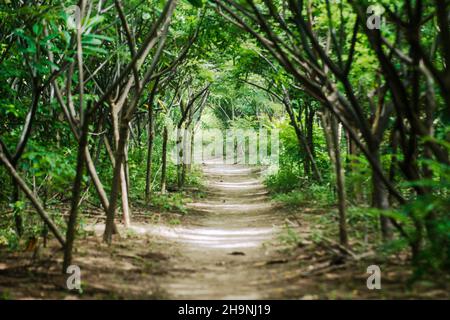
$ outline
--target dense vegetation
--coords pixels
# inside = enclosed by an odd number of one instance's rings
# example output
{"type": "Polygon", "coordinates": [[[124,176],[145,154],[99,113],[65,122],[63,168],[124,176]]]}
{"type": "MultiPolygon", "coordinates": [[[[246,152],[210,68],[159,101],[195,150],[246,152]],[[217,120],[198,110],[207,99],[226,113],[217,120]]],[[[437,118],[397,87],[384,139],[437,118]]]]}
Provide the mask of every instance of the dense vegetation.
{"type": "Polygon", "coordinates": [[[209,1],[145,0],[14,1],[2,0],[0,5],[0,245],[16,251],[39,237],[56,239],[64,249],[64,271],[71,263],[73,246],[80,223],[89,212],[100,209],[106,217],[104,241],[111,244],[119,220],[127,227],[133,220],[133,208],[145,208],[150,213],[158,207],[182,209],[186,187],[201,183],[196,166],[175,163],[169,155],[174,146],[189,145],[188,137],[174,134],[182,130],[258,128],[279,129],[281,144],[279,166],[267,163],[266,183],[276,199],[296,208],[306,204],[329,208],[331,225],[342,248],[351,250],[351,238],[369,236],[374,242],[399,251],[409,249],[412,262],[420,271],[437,272],[450,270],[450,130],[450,2],[445,0],[378,1],[372,12],[369,7],[375,1],[213,0],[209,1]],[[381,19],[380,29],[376,27],[377,18],[381,19]],[[365,232],[358,228],[363,220],[365,232]]]}

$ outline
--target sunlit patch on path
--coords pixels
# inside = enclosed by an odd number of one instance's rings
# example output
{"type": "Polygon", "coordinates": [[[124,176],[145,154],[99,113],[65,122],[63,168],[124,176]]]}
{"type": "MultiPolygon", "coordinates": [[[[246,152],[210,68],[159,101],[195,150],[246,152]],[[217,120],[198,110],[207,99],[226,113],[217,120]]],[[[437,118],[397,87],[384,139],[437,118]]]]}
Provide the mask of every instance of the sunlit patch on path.
{"type": "Polygon", "coordinates": [[[171,239],[186,244],[192,245],[191,249],[205,250],[203,248],[216,248],[220,249],[235,248],[249,248],[261,246],[261,242],[270,239],[273,233],[273,228],[254,228],[232,229],[189,228],[178,227],[174,228],[162,226],[132,226],[131,229],[135,232],[139,234],[149,233],[171,239]]]}
{"type": "MultiPolygon", "coordinates": [[[[166,272],[151,278],[159,288],[164,288],[164,296],[174,299],[266,299],[281,296],[288,284],[297,288],[294,281],[288,280],[298,276],[298,272],[281,271],[272,262],[280,259],[276,250],[285,217],[284,212],[279,212],[279,208],[272,203],[262,182],[259,168],[239,165],[224,165],[216,163],[207,163],[202,166],[204,174],[205,196],[188,205],[188,223],[175,226],[146,223],[133,223],[129,230],[137,235],[148,235],[152,240],[148,243],[149,247],[167,248],[165,252],[169,260],[165,262],[169,267],[166,272]]],[[[105,225],[98,224],[93,228],[100,237],[105,225]]]]}
{"type": "Polygon", "coordinates": [[[262,272],[255,272],[254,264],[266,258],[265,244],[273,240],[279,230],[278,222],[273,213],[273,206],[261,181],[258,168],[238,165],[225,165],[210,161],[202,166],[205,177],[206,197],[187,206],[192,213],[195,225],[173,227],[158,225],[134,225],[130,228],[137,234],[150,234],[170,242],[179,247],[180,255],[172,260],[174,271],[168,276],[160,278],[161,284],[172,298],[195,299],[256,299],[266,297],[256,288],[257,284],[268,280],[267,275],[262,272]]]}

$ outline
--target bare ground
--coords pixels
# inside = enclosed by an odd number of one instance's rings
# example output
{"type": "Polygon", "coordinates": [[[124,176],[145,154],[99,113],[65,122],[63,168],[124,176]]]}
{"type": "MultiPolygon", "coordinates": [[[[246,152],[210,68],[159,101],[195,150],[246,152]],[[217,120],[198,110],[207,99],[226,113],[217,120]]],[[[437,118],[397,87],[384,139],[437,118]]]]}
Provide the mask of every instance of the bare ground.
{"type": "Polygon", "coordinates": [[[412,271],[404,259],[379,260],[376,256],[358,261],[343,261],[332,247],[327,248],[308,240],[314,227],[308,224],[304,218],[304,214],[312,214],[310,208],[300,208],[294,224],[284,209],[271,201],[261,181],[258,168],[235,165],[222,165],[210,162],[203,166],[206,195],[188,205],[188,214],[183,217],[179,226],[171,226],[166,223],[155,223],[145,219],[133,224],[131,230],[122,232],[121,238],[116,238],[113,245],[109,247],[101,243],[101,233],[104,227],[102,223],[94,224],[93,231],[77,242],[74,264],[81,266],[83,293],[70,292],[66,288],[66,275],[61,274],[61,253],[52,241],[48,248],[42,248],[37,251],[13,253],[0,249],[0,298],[10,299],[25,298],[90,299],[94,298],[109,299],[271,299],[422,298],[449,298],[448,278],[410,283],[412,271]],[[372,264],[379,264],[382,270],[382,290],[368,290],[366,286],[366,268],[372,264]],[[279,240],[286,233],[286,223],[304,239],[296,248],[279,240]]]}

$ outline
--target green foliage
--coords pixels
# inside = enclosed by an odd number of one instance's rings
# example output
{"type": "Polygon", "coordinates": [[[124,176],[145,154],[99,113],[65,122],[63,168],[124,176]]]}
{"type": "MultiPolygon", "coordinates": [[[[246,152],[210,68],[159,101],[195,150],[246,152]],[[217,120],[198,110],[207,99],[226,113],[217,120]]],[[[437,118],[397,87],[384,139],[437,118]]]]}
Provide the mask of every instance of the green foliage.
{"type": "Polygon", "coordinates": [[[194,6],[194,7],[198,7],[199,8],[203,6],[203,1],[201,0],[185,0],[188,2],[194,6]]]}
{"type": "Polygon", "coordinates": [[[151,201],[153,206],[165,211],[174,212],[172,211],[179,212],[184,214],[188,213],[185,204],[193,200],[188,198],[182,193],[168,193],[166,194],[157,194],[153,195],[151,201]]]}
{"type": "MultiPolygon", "coordinates": [[[[153,106],[156,124],[151,175],[152,206],[165,211],[187,212],[185,204],[190,200],[184,190],[177,190],[177,168],[168,155],[167,182],[169,193],[161,195],[162,127],[182,119],[182,103],[200,89],[210,84],[208,100],[201,111],[194,105],[193,125],[203,129],[279,129],[281,141],[278,168],[265,176],[265,183],[276,199],[294,209],[306,204],[326,208],[336,203],[334,174],[320,117],[324,104],[307,94],[308,90],[293,74],[311,69],[306,77],[326,78],[327,89],[337,87],[343,100],[356,99],[360,108],[355,121],[347,121],[359,138],[364,132],[359,124],[364,123],[368,130],[388,113],[385,132],[380,137],[381,168],[407,200],[403,206],[391,200],[391,209],[381,211],[367,208],[371,203],[373,169],[364,154],[351,155],[346,129],[342,130],[340,149],[344,159],[347,201],[350,205],[347,216],[351,235],[360,238],[379,233],[379,215],[390,217],[401,224],[407,235],[406,239],[395,234],[396,240],[386,244],[386,252],[402,251],[406,243],[418,246],[419,256],[415,262],[426,270],[450,269],[450,165],[435,155],[430,145],[441,148],[445,159],[450,151],[448,117],[448,103],[437,79],[447,72],[448,64],[442,51],[439,22],[435,15],[436,7],[427,0],[422,9],[425,18],[421,26],[417,46],[429,60],[419,67],[405,61],[415,48],[409,44],[408,25],[396,30],[395,23],[387,23],[380,32],[386,42],[396,46],[389,55],[392,71],[401,70],[398,77],[406,92],[419,90],[417,98],[404,112],[395,108],[376,114],[375,104],[394,105],[395,100],[376,49],[360,26],[354,49],[354,58],[349,70],[338,75],[327,67],[315,48],[311,52],[310,41],[302,42],[307,35],[300,33],[290,7],[282,8],[284,26],[272,20],[265,1],[255,1],[262,18],[273,31],[268,41],[284,40],[290,45],[274,50],[293,67],[284,66],[251,34],[224,19],[209,7],[206,0],[187,0],[178,2],[159,63],[152,65],[159,44],[155,45],[136,73],[140,76],[151,66],[158,72],[173,68],[160,78],[153,106]],[[308,114],[313,114],[310,147],[323,179],[320,183],[313,175],[305,145],[298,136],[285,110],[287,92],[295,120],[305,135],[308,114]],[[183,59],[172,65],[195,33],[195,41],[183,59]],[[403,132],[405,136],[394,150],[392,137],[403,132]],[[411,162],[414,172],[398,173],[411,162]],[[417,125],[423,131],[430,129],[430,136],[414,131],[417,125]],[[417,78],[419,83],[416,89],[412,86],[417,78]],[[409,112],[416,118],[411,122],[409,112]],[[367,96],[374,98],[371,105],[367,96]]],[[[0,136],[6,150],[13,155],[24,133],[24,125],[31,115],[32,123],[24,153],[17,160],[17,171],[63,231],[66,224],[57,205],[68,207],[75,173],[78,144],[66,119],[50,77],[54,75],[61,90],[62,103],[74,117],[75,127],[80,123],[79,110],[84,110],[90,101],[96,101],[127,67],[133,57],[114,7],[104,7],[101,13],[95,14],[98,3],[94,1],[82,23],[81,43],[85,83],[81,86],[77,60],[77,27],[72,15],[64,9],[79,2],[57,0],[48,2],[0,1],[0,136]],[[36,113],[30,113],[34,101],[38,101],[36,113]],[[85,90],[81,106],[80,86],[85,90]]],[[[309,9],[314,19],[313,32],[317,37],[319,46],[327,45],[326,53],[338,69],[344,66],[350,54],[357,4],[384,4],[404,20],[413,5],[400,1],[327,1],[313,0],[309,9]],[[338,51],[332,35],[338,38],[342,45],[338,51]]],[[[130,202],[145,202],[148,113],[151,87],[156,84],[153,78],[138,101],[138,110],[129,123],[131,131],[127,147],[127,173],[130,202]]],[[[31,206],[22,194],[13,200],[13,187],[3,166],[0,170],[0,210],[7,212],[0,226],[0,245],[19,250],[21,244],[14,227],[14,215],[24,218],[24,237],[41,236],[45,229],[40,218],[31,211],[31,206]]],[[[126,77],[111,96],[95,110],[89,130],[89,148],[98,174],[108,196],[110,195],[113,167],[103,139],[108,140],[114,153],[116,146],[110,103],[126,86],[126,77]]],[[[122,3],[134,37],[135,50],[139,50],[167,1],[158,0],[129,0],[122,3]]],[[[99,206],[99,198],[86,173],[82,182],[83,199],[99,206]]],[[[185,188],[201,186],[200,168],[193,166],[186,177],[185,188]]],[[[334,208],[319,219],[326,226],[337,226],[334,208]]],[[[244,10],[244,20],[254,27],[250,14],[252,7],[248,1],[237,1],[244,10]]],[[[295,233],[287,226],[285,242],[298,243],[295,233]]],[[[354,113],[351,103],[339,105],[344,116],[354,113]]],[[[363,137],[361,143],[370,150],[374,143],[363,137]]],[[[135,98],[133,86],[126,103],[135,98]]],[[[281,9],[281,2],[274,1],[274,9],[281,9]]],[[[169,153],[175,144],[173,139],[169,144],[169,153]]],[[[381,52],[389,52],[383,43],[381,52]]],[[[175,218],[170,223],[175,225],[180,222],[175,218]]]]}
{"type": "Polygon", "coordinates": [[[280,202],[291,208],[296,208],[300,206],[306,202],[305,195],[303,192],[299,191],[291,191],[288,193],[284,193],[276,194],[274,198],[275,200],[280,202]]]}
{"type": "Polygon", "coordinates": [[[319,185],[315,184],[309,184],[311,185],[300,187],[302,188],[294,190],[287,192],[282,192],[274,195],[274,199],[288,206],[293,208],[297,208],[302,205],[309,204],[328,206],[335,203],[335,199],[328,186],[319,185]]]}
{"type": "MultiPolygon", "coordinates": [[[[272,192],[279,193],[288,193],[295,190],[315,194],[308,200],[314,200],[328,202],[328,197],[320,195],[330,195],[329,185],[330,181],[324,181],[323,185],[311,184],[310,177],[304,174],[305,151],[301,148],[293,127],[286,121],[278,124],[280,144],[279,161],[279,167],[277,171],[269,175],[265,179],[265,183],[272,192]]],[[[326,148],[321,132],[317,131],[315,134],[317,137],[316,151],[318,164],[321,171],[325,172],[329,171],[329,160],[322,150],[326,148]]]]}
{"type": "Polygon", "coordinates": [[[2,228],[0,228],[0,248],[3,247],[7,247],[11,250],[17,250],[19,247],[19,239],[17,234],[15,230],[11,227],[6,227],[2,226],[2,228]]]}
{"type": "Polygon", "coordinates": [[[300,187],[301,180],[300,179],[300,172],[294,172],[294,168],[290,169],[291,168],[282,168],[275,174],[270,175],[265,179],[265,183],[269,189],[275,192],[289,192],[300,187]]]}

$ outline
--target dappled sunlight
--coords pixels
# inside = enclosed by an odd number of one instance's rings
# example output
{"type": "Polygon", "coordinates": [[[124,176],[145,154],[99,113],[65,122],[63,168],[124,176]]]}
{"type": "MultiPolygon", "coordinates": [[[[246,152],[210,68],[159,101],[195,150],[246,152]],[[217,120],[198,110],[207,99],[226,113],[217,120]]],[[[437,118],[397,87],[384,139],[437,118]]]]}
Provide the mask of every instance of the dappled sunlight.
{"type": "MultiPolygon", "coordinates": [[[[191,251],[203,251],[207,249],[208,255],[215,254],[225,251],[242,251],[257,250],[262,247],[263,243],[272,239],[274,234],[279,231],[277,227],[270,224],[270,217],[264,214],[271,210],[272,206],[267,196],[267,191],[255,175],[254,170],[246,168],[236,167],[232,165],[222,165],[218,167],[204,166],[204,171],[209,186],[208,195],[204,201],[198,201],[187,204],[188,208],[201,212],[205,215],[200,226],[196,227],[172,226],[149,224],[132,224],[129,229],[139,235],[147,235],[159,237],[176,243],[191,251]],[[210,179],[220,172],[220,182],[210,179]]],[[[96,224],[96,232],[100,234],[104,229],[104,225],[96,224]]]]}
{"type": "Polygon", "coordinates": [[[253,169],[237,167],[230,165],[222,165],[218,167],[205,166],[203,169],[207,179],[219,173],[222,181],[208,180],[208,184],[213,190],[207,194],[213,195],[220,193],[221,197],[215,198],[207,197],[205,201],[189,203],[188,208],[201,211],[207,215],[202,221],[207,225],[196,227],[171,226],[145,224],[141,225],[133,224],[130,228],[133,232],[161,237],[174,241],[192,250],[212,250],[209,255],[218,250],[247,250],[260,248],[264,242],[273,238],[273,234],[277,231],[277,227],[272,226],[265,221],[262,226],[256,228],[266,217],[262,214],[272,208],[266,196],[267,192],[259,179],[255,178],[253,169]],[[230,188],[237,192],[230,193],[230,188]]]}
{"type": "Polygon", "coordinates": [[[188,205],[190,206],[188,207],[199,208],[211,208],[211,210],[214,205],[215,210],[216,209],[246,211],[262,209],[265,209],[271,206],[265,203],[253,204],[215,204],[213,205],[209,203],[193,203],[188,205]]]}
{"type": "MultiPolygon", "coordinates": [[[[258,189],[249,191],[243,191],[239,192],[240,198],[243,199],[243,198],[250,197],[254,199],[257,195],[258,196],[262,199],[267,199],[267,195],[269,195],[269,193],[266,189],[261,187],[260,192],[258,189]]],[[[230,190],[225,190],[227,191],[221,190],[214,190],[214,189],[209,192],[210,195],[218,196],[222,199],[232,198],[233,193],[230,192],[230,190]]]]}
{"type": "Polygon", "coordinates": [[[274,231],[273,228],[251,228],[229,229],[195,228],[173,227],[150,225],[132,225],[129,229],[139,234],[147,234],[159,236],[171,239],[183,243],[187,243],[195,246],[221,249],[236,248],[246,248],[257,247],[270,238],[274,231]]]}
{"type": "Polygon", "coordinates": [[[215,174],[219,175],[223,174],[230,175],[246,175],[250,174],[253,170],[248,168],[239,168],[241,167],[233,168],[228,168],[224,169],[223,167],[212,167],[214,168],[204,169],[204,172],[210,174],[215,174]]]}
{"type": "Polygon", "coordinates": [[[409,1],[393,0],[286,1],[218,0],[56,0],[46,1],[0,0],[0,299],[103,299],[176,299],[379,298],[450,298],[450,0],[409,1]]]}
{"type": "Polygon", "coordinates": [[[215,182],[210,185],[228,189],[243,189],[241,190],[250,189],[258,189],[263,188],[257,183],[259,182],[255,182],[235,183],[229,183],[219,182],[215,182]]]}

